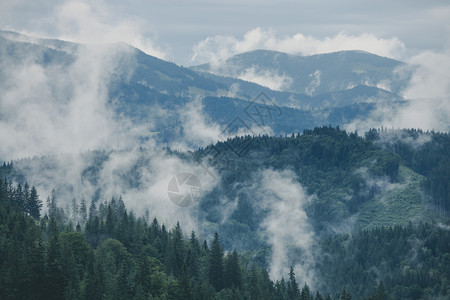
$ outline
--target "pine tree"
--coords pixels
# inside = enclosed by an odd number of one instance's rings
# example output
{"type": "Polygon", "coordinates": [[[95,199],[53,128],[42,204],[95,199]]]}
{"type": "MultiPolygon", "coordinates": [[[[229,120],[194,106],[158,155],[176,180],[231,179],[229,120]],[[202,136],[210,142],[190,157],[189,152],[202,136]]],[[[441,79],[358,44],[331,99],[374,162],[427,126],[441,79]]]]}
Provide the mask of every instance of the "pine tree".
{"type": "Polygon", "coordinates": [[[161,229],[158,222],[157,218],[155,217],[152,222],[150,226],[149,234],[150,236],[150,241],[152,242],[157,239],[156,238],[160,236],[160,231],[161,229]]]}
{"type": "Polygon", "coordinates": [[[224,284],[225,289],[226,288],[230,288],[234,287],[240,289],[242,288],[242,278],[241,273],[238,256],[238,255],[235,249],[231,254],[228,254],[227,258],[225,261],[224,284]]]}
{"type": "Polygon", "coordinates": [[[33,186],[31,189],[31,190],[27,206],[28,207],[28,211],[31,216],[36,219],[39,219],[40,217],[40,210],[42,207],[42,200],[40,200],[35,187],[33,186]]]}
{"type": "Polygon", "coordinates": [[[313,298],[313,296],[309,287],[306,283],[305,284],[300,293],[300,299],[303,300],[312,300],[313,298]]]}
{"type": "Polygon", "coordinates": [[[85,283],[84,294],[84,299],[88,300],[91,299],[102,299],[105,285],[104,280],[105,282],[105,277],[104,272],[96,257],[92,257],[91,261],[90,261],[85,283]]]}
{"type": "Polygon", "coordinates": [[[193,299],[192,296],[190,276],[186,263],[184,263],[181,270],[180,278],[179,282],[180,282],[180,295],[182,299],[193,299]]]}
{"type": "Polygon", "coordinates": [[[173,229],[172,234],[171,244],[168,249],[169,253],[168,254],[168,259],[169,269],[177,278],[180,274],[184,259],[183,238],[181,228],[178,221],[176,227],[173,229]]]}
{"type": "Polygon", "coordinates": [[[79,208],[78,204],[75,197],[74,199],[73,197],[72,201],[71,214],[71,219],[74,223],[78,223],[79,221],[79,208]]]}
{"type": "Polygon", "coordinates": [[[151,280],[150,276],[151,274],[149,261],[147,256],[145,252],[145,250],[143,250],[140,255],[138,260],[137,265],[136,283],[140,290],[143,295],[147,295],[150,293],[151,287],[151,280]]]}
{"type": "Polygon", "coordinates": [[[95,202],[92,200],[89,207],[89,220],[93,220],[97,214],[97,210],[95,202]]]}
{"type": "Polygon", "coordinates": [[[346,287],[344,287],[340,296],[339,300],[350,300],[352,299],[350,293],[347,292],[345,288],[346,287]]]}
{"type": "Polygon", "coordinates": [[[223,286],[223,251],[220,245],[219,235],[216,231],[212,242],[210,252],[210,264],[209,279],[211,284],[217,292],[221,290],[223,286]]]}
{"type": "Polygon", "coordinates": [[[57,219],[59,219],[58,214],[57,202],[56,191],[53,189],[51,192],[51,196],[47,198],[47,204],[48,214],[50,218],[53,217],[57,219]]]}
{"type": "Polygon", "coordinates": [[[275,297],[275,294],[274,285],[268,274],[267,270],[264,268],[262,268],[261,271],[261,282],[263,297],[265,299],[271,299],[275,297]]]}
{"type": "Polygon", "coordinates": [[[316,292],[315,300],[323,300],[323,298],[321,294],[320,295],[319,291],[316,292]]]}
{"type": "Polygon", "coordinates": [[[261,290],[259,278],[257,269],[255,265],[253,264],[250,270],[249,275],[248,282],[251,299],[252,299],[256,300],[261,299],[261,290]]]}
{"type": "Polygon", "coordinates": [[[122,197],[120,194],[119,199],[117,203],[117,209],[116,207],[117,212],[116,212],[119,216],[124,214],[125,210],[125,205],[123,201],[122,197]]]}
{"type": "Polygon", "coordinates": [[[46,260],[46,273],[47,283],[46,285],[47,289],[46,296],[50,299],[62,299],[64,292],[64,279],[63,274],[61,268],[61,258],[60,246],[58,236],[58,231],[55,218],[52,216],[50,219],[50,231],[51,235],[48,248],[46,260]]]}
{"type": "Polygon", "coordinates": [[[133,290],[131,285],[129,281],[129,275],[128,275],[130,270],[122,264],[121,263],[120,268],[118,274],[117,285],[117,289],[118,293],[117,298],[120,299],[131,299],[133,296],[133,290]]]}
{"type": "Polygon", "coordinates": [[[380,281],[377,291],[375,299],[378,300],[385,300],[387,299],[387,295],[382,281],[380,281]]]}
{"type": "Polygon", "coordinates": [[[290,267],[289,276],[289,280],[287,284],[287,289],[288,299],[298,299],[300,295],[300,293],[298,285],[296,281],[295,274],[292,266],[290,267]]]}
{"type": "Polygon", "coordinates": [[[276,299],[285,299],[286,297],[286,290],[285,281],[283,277],[281,280],[277,280],[275,284],[275,293],[276,299]]]}
{"type": "Polygon", "coordinates": [[[198,278],[199,272],[199,265],[200,251],[200,246],[193,230],[189,241],[189,248],[186,257],[186,262],[190,276],[191,276],[196,279],[198,278]]]}
{"type": "Polygon", "coordinates": [[[110,237],[114,236],[115,232],[115,223],[116,225],[115,217],[112,210],[111,205],[108,205],[107,208],[107,214],[106,218],[105,225],[106,234],[110,236],[110,237]]]}
{"type": "Polygon", "coordinates": [[[23,211],[25,211],[25,203],[23,190],[21,184],[19,183],[16,188],[15,190],[14,199],[15,204],[23,211]]]}
{"type": "Polygon", "coordinates": [[[30,200],[30,189],[28,183],[26,182],[23,189],[23,204],[24,212],[29,214],[29,209],[28,205],[30,200]]]}
{"type": "Polygon", "coordinates": [[[84,224],[87,218],[87,208],[86,201],[85,197],[82,197],[80,202],[79,211],[79,222],[82,224],[84,224]]]}
{"type": "Polygon", "coordinates": [[[209,253],[209,250],[208,245],[206,239],[205,239],[202,246],[202,250],[207,253],[209,253]]]}

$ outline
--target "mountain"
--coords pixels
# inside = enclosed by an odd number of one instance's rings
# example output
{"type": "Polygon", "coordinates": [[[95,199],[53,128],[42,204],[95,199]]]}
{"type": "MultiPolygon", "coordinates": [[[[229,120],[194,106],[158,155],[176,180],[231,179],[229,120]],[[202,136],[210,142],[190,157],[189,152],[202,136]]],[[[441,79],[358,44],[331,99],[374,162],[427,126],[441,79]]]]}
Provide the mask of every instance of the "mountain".
{"type": "MultiPolygon", "coordinates": [[[[159,298],[176,299],[324,299],[319,293],[314,297],[310,287],[335,299],[378,299],[441,299],[449,295],[450,137],[448,133],[401,130],[372,129],[362,136],[327,124],[338,125],[365,118],[381,104],[391,108],[405,102],[391,87],[403,82],[392,80],[390,91],[357,80],[372,78],[378,83],[388,80],[392,70],[405,67],[402,63],[360,52],[344,52],[302,58],[280,54],[276,60],[290,58],[292,62],[309,61],[312,67],[306,73],[283,66],[285,73],[262,72],[282,85],[313,71],[317,79],[311,90],[277,91],[240,79],[188,69],[152,56],[126,44],[87,45],[30,37],[10,32],[0,32],[0,123],[3,134],[1,151],[10,158],[17,151],[41,143],[55,146],[54,154],[17,159],[0,165],[0,251],[5,259],[0,261],[0,298],[135,299],[159,298]],[[116,148],[103,139],[91,150],[61,151],[57,139],[76,147],[65,135],[77,142],[93,137],[109,127],[126,133],[112,134],[112,139],[126,141],[116,148]],[[192,150],[173,150],[185,142],[192,150]],[[88,118],[98,118],[105,122],[87,122],[88,118]],[[140,137],[128,140],[136,131],[140,137]]],[[[255,62],[265,57],[268,66],[273,66],[272,52],[255,52],[255,62]]],[[[252,75],[259,76],[253,63],[252,75]]]]}
{"type": "MultiPolygon", "coordinates": [[[[247,118],[239,129],[255,126],[255,121],[251,119],[245,109],[262,99],[256,99],[263,93],[265,100],[262,104],[270,110],[280,110],[284,113],[281,118],[266,120],[273,134],[282,134],[297,132],[325,124],[344,125],[355,119],[363,119],[381,103],[392,105],[401,105],[403,99],[396,94],[373,86],[361,85],[350,86],[347,80],[343,89],[311,96],[293,91],[276,91],[254,83],[235,78],[194,71],[201,68],[185,68],[149,55],[135,48],[123,43],[104,45],[84,45],[60,40],[35,38],[8,31],[0,31],[0,78],[8,78],[11,70],[18,70],[23,66],[34,64],[43,68],[42,74],[49,79],[45,81],[57,102],[64,102],[67,92],[64,85],[57,84],[58,80],[64,80],[68,90],[74,89],[72,79],[65,80],[60,74],[73,74],[81,64],[89,64],[92,60],[100,61],[98,78],[107,78],[107,82],[102,83],[107,91],[107,105],[119,116],[127,119],[137,126],[148,126],[150,119],[153,127],[148,131],[155,132],[158,140],[164,143],[169,143],[180,138],[183,133],[182,115],[186,114],[186,105],[196,99],[202,99],[199,108],[206,118],[224,128],[237,118],[247,118]]],[[[257,51],[240,55],[229,60],[234,63],[248,61],[252,63],[262,59],[269,66],[268,55],[280,69],[285,67],[289,75],[300,78],[306,74],[301,68],[293,67],[297,64],[311,68],[322,68],[330,79],[330,84],[338,80],[341,88],[344,84],[340,73],[332,72],[335,68],[341,68],[361,79],[361,74],[348,71],[357,66],[364,67],[365,76],[379,80],[395,67],[403,63],[365,53],[353,52],[346,52],[308,57],[294,56],[275,52],[257,51]],[[353,66],[342,67],[351,61],[353,66]]],[[[8,84],[5,89],[11,88],[8,84]]]]}
{"type": "Polygon", "coordinates": [[[397,94],[408,82],[410,74],[403,62],[360,51],[346,51],[308,56],[293,55],[275,51],[261,50],[256,50],[233,56],[215,65],[207,64],[191,67],[194,70],[250,80],[263,83],[265,79],[270,82],[270,77],[276,82],[281,82],[276,89],[300,94],[317,95],[344,90],[360,85],[376,86],[397,94]]]}

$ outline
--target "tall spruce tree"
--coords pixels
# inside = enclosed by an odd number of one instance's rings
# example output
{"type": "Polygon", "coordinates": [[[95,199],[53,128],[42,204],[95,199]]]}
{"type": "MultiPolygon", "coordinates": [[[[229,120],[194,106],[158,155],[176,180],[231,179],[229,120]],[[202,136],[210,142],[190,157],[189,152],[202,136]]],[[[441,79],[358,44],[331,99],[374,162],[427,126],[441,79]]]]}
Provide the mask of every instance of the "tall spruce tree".
{"type": "Polygon", "coordinates": [[[215,289],[216,291],[220,291],[223,286],[223,251],[221,247],[220,242],[219,236],[217,232],[215,232],[213,241],[212,241],[210,249],[210,258],[209,279],[211,284],[215,289]]]}
{"type": "Polygon", "coordinates": [[[28,212],[33,218],[38,219],[40,218],[40,210],[42,207],[42,200],[39,199],[39,196],[35,187],[33,186],[31,189],[31,190],[27,205],[28,211],[28,212]]]}
{"type": "Polygon", "coordinates": [[[242,278],[241,273],[238,256],[236,250],[233,250],[233,252],[227,255],[227,257],[225,261],[224,282],[224,287],[226,288],[230,288],[234,287],[240,289],[241,289],[242,285],[242,278]]]}
{"type": "Polygon", "coordinates": [[[289,276],[289,280],[287,284],[287,289],[288,299],[298,299],[300,295],[300,293],[298,285],[296,281],[294,270],[292,266],[290,267],[289,276]]]}

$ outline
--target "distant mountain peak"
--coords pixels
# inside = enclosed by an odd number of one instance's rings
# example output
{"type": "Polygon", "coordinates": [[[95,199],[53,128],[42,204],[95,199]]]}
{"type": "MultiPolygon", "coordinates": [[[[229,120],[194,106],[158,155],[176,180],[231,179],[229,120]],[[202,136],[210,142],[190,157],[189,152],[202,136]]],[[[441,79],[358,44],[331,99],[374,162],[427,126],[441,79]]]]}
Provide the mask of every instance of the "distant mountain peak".
{"type": "Polygon", "coordinates": [[[394,71],[405,63],[361,50],[345,50],[336,52],[306,56],[295,54],[289,54],[277,51],[259,49],[238,54],[225,60],[218,65],[205,64],[192,67],[195,71],[208,72],[241,79],[267,86],[280,91],[307,94],[311,96],[349,89],[349,86],[363,85],[376,86],[389,84],[389,90],[395,93],[399,92],[404,86],[407,80],[397,78],[394,71]]]}

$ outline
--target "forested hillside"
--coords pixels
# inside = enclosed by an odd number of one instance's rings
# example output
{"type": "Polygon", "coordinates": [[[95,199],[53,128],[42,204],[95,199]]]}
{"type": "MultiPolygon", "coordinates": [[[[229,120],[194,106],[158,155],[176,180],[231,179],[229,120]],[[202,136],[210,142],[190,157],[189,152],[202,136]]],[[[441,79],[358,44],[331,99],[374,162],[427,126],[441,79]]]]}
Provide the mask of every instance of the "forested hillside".
{"type": "MultiPolygon", "coordinates": [[[[56,157],[43,157],[5,163],[1,166],[0,203],[0,254],[0,298],[33,299],[109,299],[113,298],[140,299],[326,299],[377,299],[431,299],[448,297],[450,284],[450,223],[448,219],[448,150],[449,134],[411,130],[372,130],[363,137],[333,127],[322,127],[283,137],[237,137],[191,152],[166,151],[166,158],[201,164],[216,172],[216,183],[211,190],[205,190],[201,199],[190,211],[197,221],[200,231],[183,232],[183,219],[172,228],[160,223],[157,211],[133,212],[126,208],[126,203],[136,203],[131,192],[106,199],[101,184],[108,163],[113,156],[126,157],[128,150],[86,153],[77,159],[88,161],[80,171],[83,184],[97,186],[95,193],[77,197],[74,189],[84,187],[49,175],[63,174],[66,170],[54,170],[72,165],[56,163],[56,157]],[[58,180],[60,189],[43,196],[27,174],[34,167],[42,171],[40,177],[58,180]],[[274,262],[284,257],[282,267],[274,262]]],[[[119,177],[132,192],[144,186],[143,169],[153,164],[152,150],[140,149],[132,161],[121,165],[119,177]]]]}
{"type": "MultiPolygon", "coordinates": [[[[325,299],[324,295],[312,290],[306,283],[297,283],[292,267],[285,279],[274,282],[270,279],[267,271],[244,258],[235,251],[224,253],[218,233],[210,240],[199,241],[194,231],[187,237],[179,224],[174,228],[168,229],[155,218],[151,220],[148,216],[136,217],[134,213],[127,211],[121,198],[102,202],[98,208],[93,203],[88,210],[84,201],[74,201],[70,216],[58,206],[54,193],[47,201],[48,213],[42,218],[23,212],[23,201],[35,198],[22,193],[19,186],[14,186],[3,180],[0,185],[0,218],[1,222],[0,249],[2,259],[0,263],[0,296],[5,299],[223,299],[325,299]]],[[[321,288],[331,292],[326,299],[359,299],[415,299],[445,296],[449,294],[450,246],[450,236],[448,225],[424,224],[414,226],[410,225],[406,227],[382,228],[374,230],[358,232],[353,235],[338,235],[324,239],[321,243],[322,255],[318,265],[323,277],[319,283],[321,288]]]]}
{"type": "Polygon", "coordinates": [[[78,203],[74,201],[70,216],[57,206],[57,200],[54,194],[47,200],[48,212],[42,219],[25,212],[23,202],[34,198],[22,194],[20,186],[13,186],[9,181],[0,181],[0,251],[2,259],[0,263],[0,298],[5,299],[214,299],[299,299],[324,299],[318,292],[314,295],[306,284],[300,289],[292,270],[287,276],[288,280],[272,282],[266,270],[240,258],[236,251],[224,253],[218,233],[214,234],[212,240],[199,241],[194,231],[189,238],[184,234],[180,225],[170,229],[148,217],[136,217],[134,213],[127,211],[121,199],[102,202],[97,209],[93,203],[87,211],[85,202],[78,203]]]}
{"type": "Polygon", "coordinates": [[[450,176],[443,174],[449,170],[444,166],[449,158],[447,151],[450,139],[448,134],[411,131],[369,131],[364,138],[355,133],[348,133],[337,128],[322,127],[311,130],[306,130],[301,134],[284,137],[263,136],[254,138],[249,136],[230,139],[202,149],[195,154],[199,157],[208,157],[211,164],[217,166],[221,172],[221,183],[211,193],[211,198],[200,203],[202,210],[208,213],[208,220],[215,222],[220,218],[221,204],[218,195],[226,195],[231,200],[239,195],[236,213],[230,218],[253,228],[262,217],[255,208],[254,190],[251,189],[255,180],[254,174],[266,169],[277,170],[290,170],[296,181],[306,188],[307,193],[316,196],[306,205],[305,209],[317,232],[326,232],[354,215],[359,223],[365,223],[381,219],[382,214],[368,216],[359,212],[367,210],[367,206],[389,197],[384,205],[398,204],[393,219],[380,225],[407,225],[409,221],[425,221],[435,218],[430,211],[439,211],[442,216],[447,216],[450,201],[447,192],[450,176]],[[244,149],[240,156],[236,155],[236,149],[244,149]],[[410,219],[402,218],[402,215],[410,215],[410,219]],[[390,135],[398,136],[395,141],[390,135]],[[401,191],[402,198],[396,191],[401,191]],[[437,177],[438,172],[443,175],[437,177]]]}

